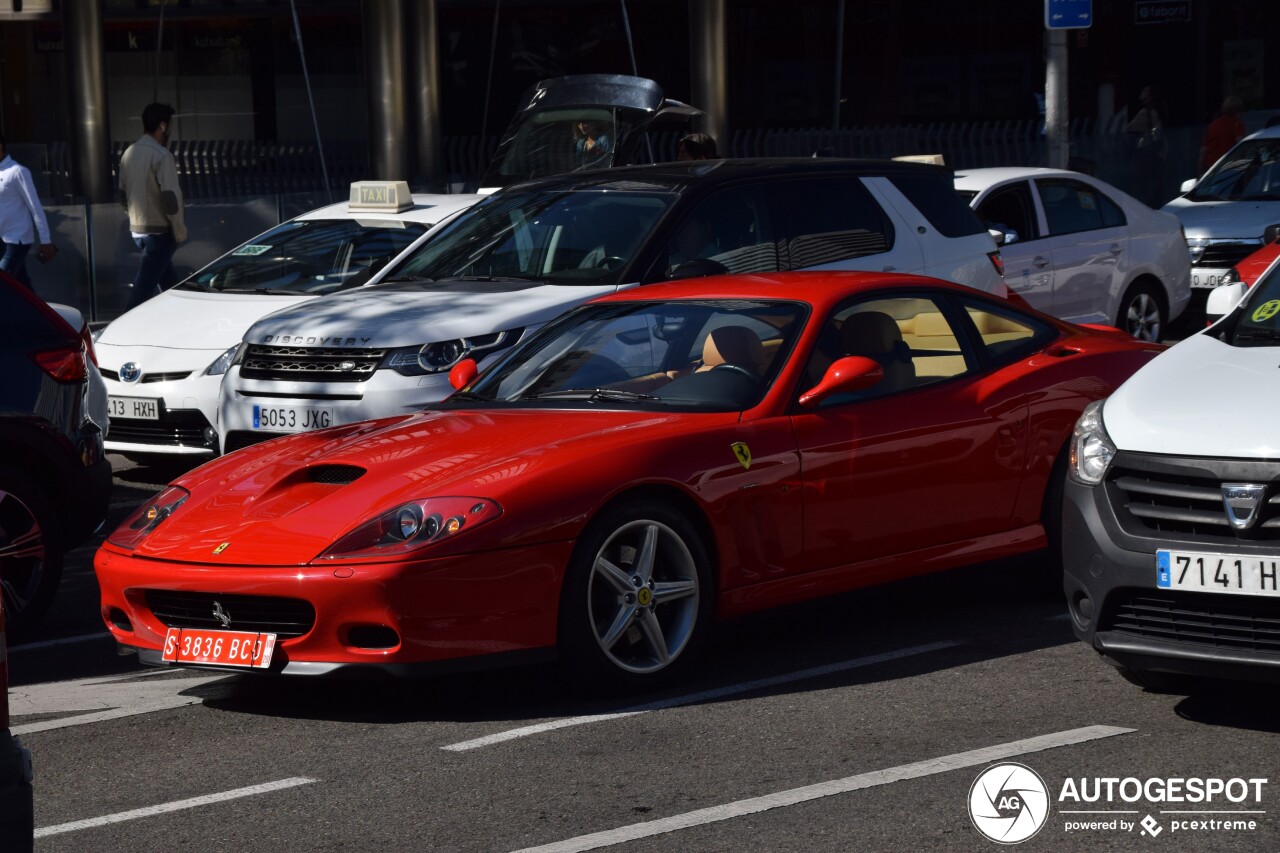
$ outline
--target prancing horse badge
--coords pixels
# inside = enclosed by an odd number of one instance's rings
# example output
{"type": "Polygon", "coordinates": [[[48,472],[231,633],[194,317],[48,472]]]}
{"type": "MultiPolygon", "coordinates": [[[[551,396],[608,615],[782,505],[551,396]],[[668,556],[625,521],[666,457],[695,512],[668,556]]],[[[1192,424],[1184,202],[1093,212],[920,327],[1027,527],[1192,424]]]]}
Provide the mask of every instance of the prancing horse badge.
{"type": "Polygon", "coordinates": [[[734,442],[731,447],[737,459],[744,469],[749,469],[752,461],[752,457],[750,449],[745,443],[739,442],[734,442]]]}
{"type": "Polygon", "coordinates": [[[228,548],[231,543],[229,542],[224,542],[217,546],[212,552],[214,555],[218,555],[228,548]]]}

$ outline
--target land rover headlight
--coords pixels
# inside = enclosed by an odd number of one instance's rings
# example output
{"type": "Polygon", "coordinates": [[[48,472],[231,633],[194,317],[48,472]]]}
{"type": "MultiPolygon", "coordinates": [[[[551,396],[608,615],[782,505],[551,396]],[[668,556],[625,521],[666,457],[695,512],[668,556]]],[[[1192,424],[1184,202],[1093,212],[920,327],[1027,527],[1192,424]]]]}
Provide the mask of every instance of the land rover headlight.
{"type": "Polygon", "coordinates": [[[1102,481],[1116,453],[1116,449],[1106,432],[1103,422],[1103,400],[1091,402],[1085,409],[1074,427],[1070,451],[1069,473],[1072,480],[1082,485],[1093,486],[1102,481]]]}
{"type": "Polygon", "coordinates": [[[426,375],[446,372],[465,357],[479,360],[490,354],[509,347],[520,339],[523,329],[519,328],[490,334],[427,343],[420,346],[406,347],[390,350],[383,365],[407,376],[426,375]]]}

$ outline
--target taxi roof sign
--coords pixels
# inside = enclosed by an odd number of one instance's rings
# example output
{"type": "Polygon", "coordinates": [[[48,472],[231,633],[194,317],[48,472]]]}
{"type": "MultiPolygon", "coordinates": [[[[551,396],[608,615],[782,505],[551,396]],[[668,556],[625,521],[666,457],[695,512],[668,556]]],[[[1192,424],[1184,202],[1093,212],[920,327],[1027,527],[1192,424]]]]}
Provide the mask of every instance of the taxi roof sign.
{"type": "Polygon", "coordinates": [[[401,212],[412,208],[414,204],[407,181],[358,181],[352,183],[350,189],[349,211],[401,212]]]}

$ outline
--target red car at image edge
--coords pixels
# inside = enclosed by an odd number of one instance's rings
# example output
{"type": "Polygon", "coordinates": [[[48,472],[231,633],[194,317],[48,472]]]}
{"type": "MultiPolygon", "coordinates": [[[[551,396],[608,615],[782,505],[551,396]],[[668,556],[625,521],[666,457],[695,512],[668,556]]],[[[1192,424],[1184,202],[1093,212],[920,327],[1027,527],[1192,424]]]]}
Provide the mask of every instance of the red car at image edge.
{"type": "Polygon", "coordinates": [[[707,278],[635,288],[580,306],[531,335],[479,376],[466,358],[451,368],[456,395],[421,412],[289,436],[246,448],[185,474],[128,518],[95,555],[103,619],[116,640],[147,663],[291,674],[381,672],[415,674],[556,656],[604,678],[634,684],[667,676],[689,662],[716,619],[1041,548],[1055,543],[1067,445],[1077,416],[1163,349],[1111,329],[1074,326],[958,285],[893,273],[806,272],[707,278]]]}

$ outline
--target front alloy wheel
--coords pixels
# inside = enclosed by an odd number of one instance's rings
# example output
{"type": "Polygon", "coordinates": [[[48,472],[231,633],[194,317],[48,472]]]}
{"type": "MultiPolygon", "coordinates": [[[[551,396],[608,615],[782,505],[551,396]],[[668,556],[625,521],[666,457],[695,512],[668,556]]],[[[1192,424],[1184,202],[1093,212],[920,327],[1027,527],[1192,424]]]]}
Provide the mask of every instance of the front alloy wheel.
{"type": "Polygon", "coordinates": [[[607,514],[584,538],[568,575],[562,609],[562,643],[569,658],[624,681],[644,681],[665,675],[690,654],[709,618],[709,584],[703,548],[696,532],[686,520],[663,505],[646,501],[607,514]]]}

